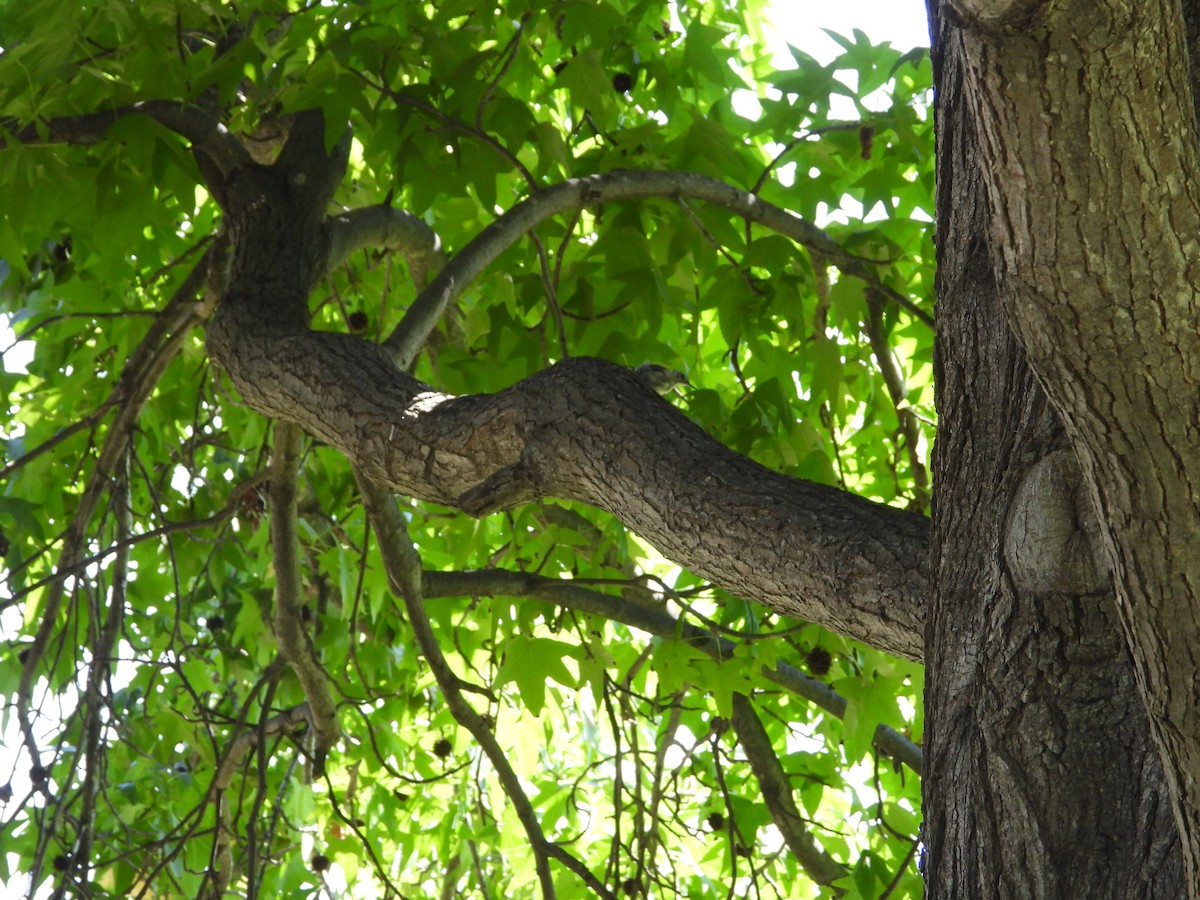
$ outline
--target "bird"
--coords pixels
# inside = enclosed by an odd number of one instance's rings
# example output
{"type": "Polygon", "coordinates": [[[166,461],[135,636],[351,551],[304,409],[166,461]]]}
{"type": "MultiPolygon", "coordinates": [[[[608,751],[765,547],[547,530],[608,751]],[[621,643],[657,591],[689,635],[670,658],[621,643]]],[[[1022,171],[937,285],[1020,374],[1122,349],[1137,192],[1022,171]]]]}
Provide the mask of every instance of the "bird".
{"type": "Polygon", "coordinates": [[[637,367],[635,372],[647,387],[661,395],[677,392],[683,386],[691,387],[690,383],[683,372],[660,365],[647,362],[637,367]]]}

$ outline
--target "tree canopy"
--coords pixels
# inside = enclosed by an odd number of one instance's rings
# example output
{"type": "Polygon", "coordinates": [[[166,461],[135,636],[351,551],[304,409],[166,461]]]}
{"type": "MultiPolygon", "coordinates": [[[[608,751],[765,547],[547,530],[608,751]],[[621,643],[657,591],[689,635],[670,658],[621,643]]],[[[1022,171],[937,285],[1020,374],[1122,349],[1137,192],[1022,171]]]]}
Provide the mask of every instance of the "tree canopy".
{"type": "Polygon", "coordinates": [[[927,54],[845,35],[831,64],[793,48],[785,62],[766,52],[761,3],[666,4],[632,0],[551,3],[151,2],[50,2],[1,5],[0,302],[30,362],[0,373],[8,403],[0,493],[5,751],[0,774],[0,878],[33,894],[48,884],[78,896],[534,896],[676,897],[918,896],[927,472],[934,420],[931,72],[927,54]],[[687,382],[659,386],[644,363],[683,373],[687,382]]]}

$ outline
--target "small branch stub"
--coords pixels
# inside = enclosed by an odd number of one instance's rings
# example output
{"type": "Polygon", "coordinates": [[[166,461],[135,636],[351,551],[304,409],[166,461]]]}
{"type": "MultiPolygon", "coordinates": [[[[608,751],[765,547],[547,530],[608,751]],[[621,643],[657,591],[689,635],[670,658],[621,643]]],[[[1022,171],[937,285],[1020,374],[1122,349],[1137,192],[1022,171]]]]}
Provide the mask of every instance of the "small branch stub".
{"type": "Polygon", "coordinates": [[[1021,590],[1037,594],[1057,593],[1077,595],[1101,592],[1108,586],[1109,576],[1100,556],[1099,525],[1085,487],[1078,462],[1071,450],[1059,450],[1038,461],[1026,474],[1016,492],[1009,515],[1005,545],[1005,558],[1014,581],[1021,590]]]}

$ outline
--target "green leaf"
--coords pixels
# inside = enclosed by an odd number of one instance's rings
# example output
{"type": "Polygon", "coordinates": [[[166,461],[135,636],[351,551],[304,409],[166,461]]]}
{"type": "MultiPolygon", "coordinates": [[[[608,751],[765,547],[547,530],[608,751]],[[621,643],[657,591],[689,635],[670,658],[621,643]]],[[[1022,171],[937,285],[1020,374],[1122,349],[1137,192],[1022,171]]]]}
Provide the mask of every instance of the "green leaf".
{"type": "Polygon", "coordinates": [[[545,705],[545,686],[547,681],[554,681],[571,689],[578,685],[563,661],[566,657],[576,659],[580,651],[576,646],[551,639],[517,637],[508,643],[495,685],[500,686],[511,681],[516,683],[522,699],[531,714],[539,717],[545,705]]]}
{"type": "MultiPolygon", "coordinates": [[[[247,405],[254,391],[212,340],[224,232],[243,256],[282,265],[253,286],[256,303],[298,305],[307,278],[312,326],[349,353],[384,339],[414,305],[410,234],[367,241],[327,274],[288,230],[268,245],[231,209],[218,209],[190,149],[226,135],[270,161],[299,110],[323,110],[325,151],[352,128],[348,167],[326,211],[335,218],[388,201],[435,231],[449,259],[498,246],[498,211],[561,203],[461,286],[411,370],[438,394],[496,395],[568,355],[685,369],[693,386],[665,399],[699,428],[764,466],[902,504],[918,493],[905,435],[865,334],[863,281],[817,263],[792,239],[691,197],[632,197],[595,203],[585,179],[629,169],[704,173],[819,223],[848,251],[873,260],[880,280],[931,311],[934,279],[931,64],[852,34],[829,66],[796,49],[783,72],[760,2],[671,6],[635,0],[475,3],[194,3],[46,0],[0,5],[0,109],[35,140],[0,152],[0,305],[5,471],[0,489],[5,647],[0,648],[0,718],[12,727],[26,651],[41,630],[47,650],[33,664],[37,741],[59,753],[51,806],[10,804],[0,828],[0,875],[32,871],[39,852],[45,894],[73,834],[41,835],[39,819],[84,825],[99,837],[86,867],[98,896],[197,897],[211,877],[215,774],[226,776],[234,894],[298,897],[353,879],[406,897],[457,891],[497,897],[536,895],[537,862],[495,769],[454,718],[395,594],[343,448],[366,440],[387,468],[399,442],[327,434],[348,403],[375,410],[392,389],[375,377],[328,403],[314,395],[298,460],[296,540],[304,644],[337,706],[341,738],[314,778],[304,685],[272,634],[282,510],[271,509],[267,477],[280,429],[247,405]],[[122,110],[143,100],[184,102],[185,137],[150,115],[128,115],[70,141],[62,117],[122,110]],[[81,773],[103,771],[90,806],[62,768],[70,757],[81,773]],[[858,117],[873,88],[871,160],[864,159],[858,117]],[[743,87],[760,99],[763,115],[745,119],[732,100],[743,87]],[[95,701],[105,728],[94,751],[83,730],[95,701]],[[121,610],[114,646],[99,645],[108,611],[121,610]],[[887,217],[864,223],[850,201],[879,205],[887,217]],[[87,683],[102,684],[99,702],[81,696],[87,683]]],[[[914,833],[920,808],[920,779],[880,766],[880,799],[856,766],[880,721],[921,738],[921,671],[754,604],[657,554],[658,525],[642,540],[615,517],[578,499],[554,508],[545,500],[476,520],[457,510],[456,482],[487,474],[490,441],[512,426],[505,417],[436,449],[397,500],[426,575],[425,612],[446,662],[509,761],[545,835],[622,895],[722,896],[750,870],[761,893],[816,894],[790,853],[775,840],[753,771],[727,725],[735,692],[765,698],[764,725],[806,812],[822,824],[821,846],[878,893],[908,852],[873,816],[914,833]],[[763,668],[805,665],[814,646],[832,653],[827,678],[851,699],[845,723],[764,678],[763,668]],[[679,620],[721,635],[727,644],[683,640],[679,620]],[[623,841],[593,840],[597,822],[623,841]]],[[[926,467],[933,426],[933,330],[903,309],[887,307],[884,327],[922,426],[918,447],[926,467]]],[[[633,484],[669,526],[681,502],[620,458],[591,459],[593,418],[585,405],[568,416],[599,505],[633,484]]],[[[231,168],[226,191],[268,220],[293,183],[248,196],[263,162],[231,168]]],[[[482,400],[431,396],[384,418],[398,433],[429,412],[452,417],[482,400]]],[[[572,869],[553,866],[562,897],[586,892],[572,869]]],[[[304,364],[281,348],[264,365],[304,364]]],[[[734,561],[718,535],[694,535],[734,561]]]]}

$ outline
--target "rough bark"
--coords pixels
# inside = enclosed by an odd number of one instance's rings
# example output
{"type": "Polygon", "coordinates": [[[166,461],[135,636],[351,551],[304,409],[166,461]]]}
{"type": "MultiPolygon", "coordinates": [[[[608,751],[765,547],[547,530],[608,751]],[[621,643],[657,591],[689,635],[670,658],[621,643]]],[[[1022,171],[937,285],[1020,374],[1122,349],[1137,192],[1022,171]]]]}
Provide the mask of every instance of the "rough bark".
{"type": "Polygon", "coordinates": [[[382,348],[352,336],[309,331],[304,300],[329,250],[328,224],[313,212],[324,207],[318,191],[331,191],[338,160],[324,158],[320,123],[298,120],[276,165],[240,169],[213,190],[225,208],[234,248],[228,286],[207,334],[210,353],[228,372],[247,404],[267,415],[295,423],[342,451],[364,476],[392,491],[481,514],[547,495],[585,501],[615,514],[674,561],[740,595],[908,658],[921,658],[929,522],[921,516],[875,504],[834,489],[780,476],[723,447],[651,390],[629,369],[594,359],[571,359],[497,394],[453,398],[436,392],[398,369],[382,348]]]}
{"type": "Polygon", "coordinates": [[[1081,517],[1080,486],[1064,433],[1009,328],[999,301],[998,259],[1010,249],[989,227],[988,187],[1008,190],[1011,204],[1031,203],[1024,182],[989,183],[989,157],[980,148],[979,109],[972,103],[969,35],[931,3],[935,25],[939,185],[938,339],[936,347],[939,423],[935,462],[933,566],[935,589],[927,625],[927,717],[925,821],[927,896],[951,898],[1086,897],[1182,897],[1188,889],[1167,784],[1136,687],[1104,566],[1095,564],[1097,527],[1081,517]]]}
{"type": "Polygon", "coordinates": [[[1181,7],[1170,0],[1107,3],[975,4],[955,4],[966,22],[960,33],[964,108],[976,119],[1001,293],[1010,322],[1063,421],[1100,514],[1101,535],[1114,580],[1121,620],[1171,789],[1191,896],[1200,896],[1200,710],[1195,701],[1200,672],[1200,443],[1197,438],[1200,335],[1195,328],[1200,270],[1196,240],[1200,225],[1194,103],[1181,7]]]}

